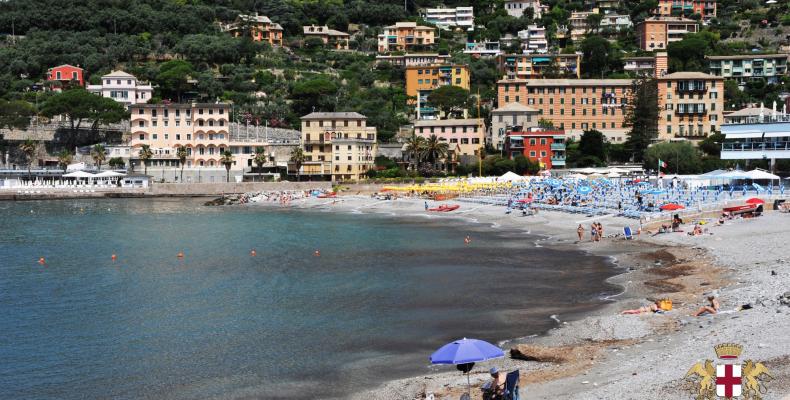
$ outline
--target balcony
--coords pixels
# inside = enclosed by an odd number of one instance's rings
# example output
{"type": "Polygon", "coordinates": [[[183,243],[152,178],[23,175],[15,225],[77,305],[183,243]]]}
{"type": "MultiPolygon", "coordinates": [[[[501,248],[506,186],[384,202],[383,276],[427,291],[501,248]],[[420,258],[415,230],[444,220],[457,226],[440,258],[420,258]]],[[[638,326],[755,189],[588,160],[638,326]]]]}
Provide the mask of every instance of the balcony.
{"type": "Polygon", "coordinates": [[[752,142],[726,142],[722,144],[721,159],[737,160],[750,159],[790,159],[790,141],[778,141],[774,142],[766,141],[754,141],[752,142]]]}
{"type": "Polygon", "coordinates": [[[553,151],[558,151],[556,150],[562,151],[566,150],[566,147],[564,143],[553,143],[550,145],[550,149],[553,151]]]}
{"type": "Polygon", "coordinates": [[[678,104],[674,112],[678,115],[687,115],[702,114],[706,114],[707,112],[706,108],[704,104],[678,104]]]}

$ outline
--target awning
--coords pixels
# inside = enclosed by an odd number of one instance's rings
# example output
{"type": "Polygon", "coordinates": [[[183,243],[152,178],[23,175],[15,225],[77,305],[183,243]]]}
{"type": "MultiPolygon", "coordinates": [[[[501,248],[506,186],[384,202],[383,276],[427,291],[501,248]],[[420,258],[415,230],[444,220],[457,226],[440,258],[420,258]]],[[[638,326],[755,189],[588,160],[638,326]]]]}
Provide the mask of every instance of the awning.
{"type": "Polygon", "coordinates": [[[763,132],[740,132],[738,133],[726,133],[725,138],[728,139],[734,139],[755,138],[760,138],[763,136],[763,132]]]}
{"type": "Polygon", "coordinates": [[[790,137],[790,132],[766,132],[765,135],[765,137],[790,137]]]}
{"type": "Polygon", "coordinates": [[[541,57],[536,57],[531,60],[534,62],[549,62],[550,60],[549,58],[541,57]]]}

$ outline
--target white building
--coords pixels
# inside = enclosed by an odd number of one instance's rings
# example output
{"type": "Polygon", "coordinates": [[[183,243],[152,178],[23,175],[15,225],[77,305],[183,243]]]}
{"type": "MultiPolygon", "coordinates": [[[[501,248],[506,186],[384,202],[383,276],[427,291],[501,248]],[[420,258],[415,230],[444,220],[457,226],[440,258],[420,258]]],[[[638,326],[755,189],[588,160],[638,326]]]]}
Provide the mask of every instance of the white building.
{"type": "Polygon", "coordinates": [[[474,25],[474,16],[473,7],[465,7],[443,8],[426,8],[422,17],[427,21],[443,29],[453,28],[456,27],[468,29],[473,29],[474,25]]]}
{"type": "Polygon", "coordinates": [[[546,7],[541,5],[540,0],[506,0],[504,3],[504,7],[508,15],[519,18],[528,10],[526,9],[532,8],[534,12],[533,19],[537,19],[541,18],[543,11],[543,7],[546,7]]]}
{"type": "Polygon", "coordinates": [[[544,27],[536,25],[529,25],[527,30],[518,31],[518,36],[521,41],[521,47],[524,52],[529,54],[534,53],[548,53],[548,42],[546,36],[546,31],[544,27]]]}
{"type": "Polygon", "coordinates": [[[141,82],[134,76],[122,71],[114,71],[106,75],[102,76],[100,85],[88,85],[87,90],[95,94],[112,99],[127,106],[146,103],[152,98],[153,92],[152,86],[148,83],[141,82]]]}
{"type": "Polygon", "coordinates": [[[540,110],[518,103],[513,102],[491,111],[492,120],[491,129],[487,134],[487,142],[498,150],[503,148],[503,143],[507,135],[508,130],[513,129],[520,131],[525,131],[538,126],[538,122],[540,118],[540,110]]]}
{"type": "Polygon", "coordinates": [[[629,30],[633,28],[633,24],[629,15],[605,14],[601,20],[600,25],[601,30],[607,30],[616,32],[622,30],[629,30]]]}

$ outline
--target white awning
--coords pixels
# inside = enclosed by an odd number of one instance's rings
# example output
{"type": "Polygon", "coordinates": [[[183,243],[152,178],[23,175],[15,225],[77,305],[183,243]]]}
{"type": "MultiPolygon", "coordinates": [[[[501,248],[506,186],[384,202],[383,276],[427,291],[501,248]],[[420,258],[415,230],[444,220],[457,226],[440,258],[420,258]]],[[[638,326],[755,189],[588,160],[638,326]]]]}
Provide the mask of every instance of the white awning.
{"type": "Polygon", "coordinates": [[[765,137],[772,137],[770,138],[777,137],[790,137],[790,132],[766,132],[765,135],[765,137]]]}
{"type": "Polygon", "coordinates": [[[728,139],[735,139],[756,138],[760,138],[763,136],[763,132],[739,132],[737,133],[726,133],[725,138],[728,139]]]}

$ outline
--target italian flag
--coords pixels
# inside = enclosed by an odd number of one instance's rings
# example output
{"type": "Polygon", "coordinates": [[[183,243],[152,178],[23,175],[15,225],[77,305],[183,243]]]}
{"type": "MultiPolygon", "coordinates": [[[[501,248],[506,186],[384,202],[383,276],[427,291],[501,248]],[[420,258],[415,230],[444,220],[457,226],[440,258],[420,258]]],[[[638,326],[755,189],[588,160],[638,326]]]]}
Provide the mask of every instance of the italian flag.
{"type": "Polygon", "coordinates": [[[658,161],[659,169],[662,168],[666,168],[667,166],[666,162],[665,162],[660,159],[658,161]]]}

